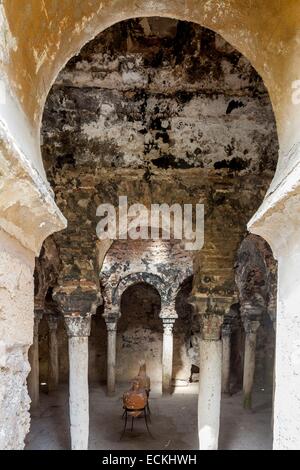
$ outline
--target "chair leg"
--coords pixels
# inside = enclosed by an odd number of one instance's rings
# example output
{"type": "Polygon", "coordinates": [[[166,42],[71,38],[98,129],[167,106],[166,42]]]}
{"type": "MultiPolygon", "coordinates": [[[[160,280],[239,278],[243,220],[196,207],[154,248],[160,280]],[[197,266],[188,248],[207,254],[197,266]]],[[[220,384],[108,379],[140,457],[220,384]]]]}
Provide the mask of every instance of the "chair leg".
{"type": "Polygon", "coordinates": [[[147,418],[146,407],[144,409],[144,417],[146,426],[148,433],[153,440],[153,437],[149,429],[148,424],[147,418]]]}
{"type": "Polygon", "coordinates": [[[122,439],[126,431],[127,423],[127,410],[125,410],[125,422],[123,432],[120,438],[120,440],[122,439]]]}
{"type": "Polygon", "coordinates": [[[151,413],[149,403],[148,401],[147,406],[147,410],[149,421],[150,424],[151,422],[151,417],[150,419],[151,413]]]}
{"type": "Polygon", "coordinates": [[[132,433],[133,429],[134,416],[132,416],[131,430],[132,433]]]}

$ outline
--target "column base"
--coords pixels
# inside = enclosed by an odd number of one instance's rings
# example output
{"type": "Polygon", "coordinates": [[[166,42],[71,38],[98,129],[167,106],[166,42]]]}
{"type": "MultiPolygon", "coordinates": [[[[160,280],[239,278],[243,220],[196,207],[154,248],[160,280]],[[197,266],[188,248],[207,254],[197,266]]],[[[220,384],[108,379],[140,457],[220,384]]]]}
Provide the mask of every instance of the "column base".
{"type": "Polygon", "coordinates": [[[243,408],[247,410],[251,410],[252,408],[252,394],[244,394],[243,403],[243,408]]]}

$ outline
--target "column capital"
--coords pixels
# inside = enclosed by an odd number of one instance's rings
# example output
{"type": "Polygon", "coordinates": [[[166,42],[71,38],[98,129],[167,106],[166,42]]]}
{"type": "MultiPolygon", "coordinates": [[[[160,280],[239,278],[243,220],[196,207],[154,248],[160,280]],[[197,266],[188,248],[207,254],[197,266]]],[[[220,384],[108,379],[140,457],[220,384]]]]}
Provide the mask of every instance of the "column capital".
{"type": "Polygon", "coordinates": [[[118,321],[120,317],[120,310],[119,305],[111,305],[108,309],[106,305],[105,304],[104,312],[102,315],[106,323],[113,323],[118,321]]]}
{"type": "Polygon", "coordinates": [[[224,315],[224,319],[222,327],[222,337],[229,336],[230,336],[233,330],[236,326],[237,320],[237,312],[234,308],[230,308],[228,312],[224,315]]]}
{"type": "Polygon", "coordinates": [[[173,333],[173,327],[175,322],[175,318],[162,318],[163,324],[164,334],[167,335],[172,335],[173,333]]]}
{"type": "Polygon", "coordinates": [[[219,341],[221,338],[221,328],[223,323],[224,317],[223,315],[215,314],[204,314],[206,315],[202,315],[201,321],[202,327],[202,336],[203,340],[210,341],[219,341]]]}
{"type": "Polygon", "coordinates": [[[256,304],[246,301],[242,302],[241,301],[240,307],[241,317],[243,322],[246,321],[257,321],[259,322],[262,317],[264,312],[266,311],[266,307],[263,305],[256,303],[258,304],[256,304]]]}
{"type": "Polygon", "coordinates": [[[252,333],[255,334],[259,328],[260,326],[260,322],[256,320],[251,320],[247,318],[244,318],[243,321],[244,329],[247,335],[252,333]]]}
{"type": "Polygon", "coordinates": [[[230,308],[235,301],[235,297],[233,296],[228,297],[219,295],[214,295],[206,293],[195,293],[189,297],[189,303],[194,306],[197,314],[201,315],[210,314],[214,314],[223,316],[229,312],[230,308]]]}
{"type": "Polygon", "coordinates": [[[231,336],[232,330],[232,324],[228,323],[223,323],[222,328],[222,338],[225,337],[231,336]]]}
{"type": "Polygon", "coordinates": [[[52,314],[48,314],[47,317],[47,321],[49,330],[54,331],[56,331],[58,326],[58,322],[59,320],[58,316],[52,314]]]}
{"type": "Polygon", "coordinates": [[[87,337],[90,335],[91,327],[91,315],[87,315],[85,316],[64,316],[64,319],[66,327],[67,334],[69,338],[74,337],[87,337]]]}
{"type": "Polygon", "coordinates": [[[113,321],[112,321],[105,320],[106,324],[106,326],[108,333],[112,333],[117,331],[117,320],[113,321]]]}

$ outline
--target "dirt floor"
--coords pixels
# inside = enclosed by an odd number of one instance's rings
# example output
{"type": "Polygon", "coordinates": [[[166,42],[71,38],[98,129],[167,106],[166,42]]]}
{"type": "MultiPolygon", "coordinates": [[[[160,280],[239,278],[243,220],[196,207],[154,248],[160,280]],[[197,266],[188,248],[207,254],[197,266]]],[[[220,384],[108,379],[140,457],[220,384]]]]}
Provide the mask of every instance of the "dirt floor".
{"type": "MultiPolygon", "coordinates": [[[[128,425],[128,430],[121,441],[120,438],[124,425],[122,418],[122,393],[126,388],[120,386],[115,397],[109,399],[105,393],[105,387],[97,386],[90,386],[90,435],[89,448],[95,450],[194,450],[198,448],[197,425],[197,383],[190,386],[176,389],[173,395],[165,397],[154,391],[150,396],[151,416],[151,424],[149,425],[153,438],[148,435],[143,418],[135,420],[133,432],[130,431],[131,421],[128,425]]],[[[226,450],[267,450],[272,448],[271,423],[271,397],[263,391],[257,391],[254,396],[252,413],[242,409],[242,397],[240,393],[230,397],[226,396],[222,397],[219,448],[226,450]]],[[[26,440],[26,449],[41,450],[70,449],[68,418],[68,386],[60,386],[59,390],[49,395],[41,393],[39,410],[33,414],[32,419],[31,430],[26,440]]]]}

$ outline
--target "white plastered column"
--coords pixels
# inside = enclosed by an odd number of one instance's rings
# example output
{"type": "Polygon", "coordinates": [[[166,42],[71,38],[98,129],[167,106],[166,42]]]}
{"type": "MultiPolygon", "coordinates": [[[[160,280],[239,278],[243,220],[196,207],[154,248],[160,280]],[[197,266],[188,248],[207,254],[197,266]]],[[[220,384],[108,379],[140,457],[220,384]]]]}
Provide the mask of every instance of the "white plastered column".
{"type": "Polygon", "coordinates": [[[200,450],[218,450],[218,446],[220,425],[220,418],[222,383],[222,368],[223,364],[222,357],[223,348],[221,336],[224,317],[228,313],[233,301],[233,297],[221,297],[210,298],[205,294],[193,294],[190,299],[190,303],[195,307],[195,313],[199,314],[201,323],[199,377],[198,414],[198,424],[199,446],[200,450]]]}
{"type": "Polygon", "coordinates": [[[68,336],[69,354],[69,403],[70,423],[71,445],[72,450],[88,450],[89,428],[89,397],[88,374],[88,339],[90,334],[91,324],[91,315],[84,316],[65,316],[65,323],[68,336]]]}
{"type": "Polygon", "coordinates": [[[175,320],[174,318],[163,318],[163,334],[162,357],[162,391],[163,395],[171,393],[172,383],[173,358],[173,328],[175,320]]]}
{"type": "Polygon", "coordinates": [[[117,318],[113,319],[106,319],[107,335],[107,392],[108,396],[112,396],[115,394],[116,382],[116,365],[117,333],[117,318]]]}
{"type": "Polygon", "coordinates": [[[207,314],[202,316],[202,336],[200,342],[200,365],[198,405],[198,424],[199,446],[200,450],[218,450],[218,446],[220,423],[221,389],[222,379],[222,353],[221,326],[224,318],[220,315],[207,314]]]}

